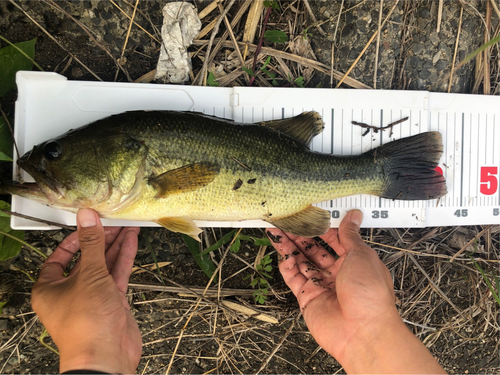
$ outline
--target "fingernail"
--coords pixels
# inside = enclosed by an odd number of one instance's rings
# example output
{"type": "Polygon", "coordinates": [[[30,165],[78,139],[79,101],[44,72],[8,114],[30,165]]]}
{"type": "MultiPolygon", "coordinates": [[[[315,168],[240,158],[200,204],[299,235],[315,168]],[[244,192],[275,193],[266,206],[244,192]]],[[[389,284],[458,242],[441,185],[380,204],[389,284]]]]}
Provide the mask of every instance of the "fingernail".
{"type": "Polygon", "coordinates": [[[360,227],[363,220],[363,215],[362,211],[358,210],[352,210],[352,215],[351,213],[350,221],[360,227]]]}
{"type": "Polygon", "coordinates": [[[89,227],[96,226],[97,222],[96,221],[96,216],[94,211],[89,209],[80,209],[77,213],[77,220],[80,227],[89,227]]]}

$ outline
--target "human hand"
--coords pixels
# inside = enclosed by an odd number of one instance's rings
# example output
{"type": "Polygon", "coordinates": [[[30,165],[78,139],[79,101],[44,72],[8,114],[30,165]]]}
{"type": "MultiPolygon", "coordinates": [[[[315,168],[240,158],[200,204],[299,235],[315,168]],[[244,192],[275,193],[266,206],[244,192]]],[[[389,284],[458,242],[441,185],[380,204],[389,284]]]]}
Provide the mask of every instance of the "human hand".
{"type": "Polygon", "coordinates": [[[103,227],[96,212],[88,209],[80,209],[77,214],[77,231],[66,237],[44,263],[39,278],[32,291],[32,306],[60,351],[60,372],[80,369],[100,371],[112,373],[134,373],[140,360],[142,348],[141,334],[131,312],[126,296],[127,285],[137,250],[137,239],[139,228],[103,227]],[[82,255],[67,277],[62,274],[79,248],[82,255]]]}
{"type": "Polygon", "coordinates": [[[389,271],[378,257],[376,252],[360,238],[359,231],[363,216],[360,210],[351,210],[341,222],[339,229],[331,229],[321,237],[338,255],[337,259],[313,239],[286,234],[278,229],[268,229],[267,231],[273,245],[284,259],[279,263],[279,268],[285,281],[297,298],[304,319],[312,335],[320,346],[336,358],[344,367],[347,372],[380,372],[384,373],[399,372],[442,372],[443,370],[419,340],[406,328],[395,306],[395,298],[392,281],[389,271]],[[422,367],[418,362],[421,359],[431,367],[422,367]]]}

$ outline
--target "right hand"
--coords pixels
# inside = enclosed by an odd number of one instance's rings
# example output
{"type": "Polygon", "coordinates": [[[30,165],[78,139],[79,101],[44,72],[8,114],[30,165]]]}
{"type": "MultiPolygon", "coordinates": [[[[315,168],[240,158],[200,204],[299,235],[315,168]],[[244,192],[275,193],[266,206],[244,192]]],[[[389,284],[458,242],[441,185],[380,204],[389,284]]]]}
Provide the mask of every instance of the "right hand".
{"type": "Polygon", "coordinates": [[[284,259],[280,262],[279,267],[285,281],[296,297],[309,330],[320,346],[336,358],[344,367],[347,372],[406,372],[411,371],[426,372],[426,368],[414,367],[412,360],[419,359],[418,353],[429,363],[435,365],[430,368],[430,372],[442,372],[443,370],[416,337],[406,328],[395,306],[395,297],[391,275],[374,250],[369,247],[360,237],[359,230],[363,217],[362,212],[357,209],[348,212],[338,229],[331,229],[321,237],[338,255],[337,259],[313,239],[286,234],[278,229],[268,229],[267,231],[273,245],[284,259]],[[412,344],[408,348],[408,358],[404,358],[405,344],[412,344]],[[394,361],[394,355],[401,357],[394,361]]]}

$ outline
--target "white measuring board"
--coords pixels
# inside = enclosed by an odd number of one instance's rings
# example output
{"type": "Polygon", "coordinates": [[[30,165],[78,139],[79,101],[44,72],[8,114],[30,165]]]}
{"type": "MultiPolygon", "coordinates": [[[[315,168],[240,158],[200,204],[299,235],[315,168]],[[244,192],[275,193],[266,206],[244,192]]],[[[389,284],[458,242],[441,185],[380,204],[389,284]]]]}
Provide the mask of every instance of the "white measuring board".
{"type": "MultiPolygon", "coordinates": [[[[325,130],[313,139],[311,147],[314,151],[344,155],[359,154],[390,141],[431,130],[443,133],[444,151],[439,167],[447,181],[448,194],[438,200],[422,201],[395,201],[368,195],[357,195],[320,203],[316,205],[331,212],[332,226],[336,227],[349,209],[358,208],[364,212],[363,227],[414,227],[456,225],[491,224],[500,223],[500,198],[499,183],[500,151],[493,146],[500,145],[500,97],[456,94],[444,94],[421,91],[359,90],[349,89],[256,88],[242,87],[228,88],[98,82],[72,81],[54,73],[34,72],[19,72],[17,76],[19,95],[16,104],[16,124],[15,135],[21,155],[35,145],[68,130],[116,113],[140,109],[187,110],[200,112],[247,123],[290,117],[305,111],[315,110],[321,114],[325,123],[325,130]],[[355,121],[378,127],[386,126],[405,117],[409,119],[384,131],[372,132],[350,122],[355,121]]],[[[75,214],[55,209],[13,195],[12,210],[23,214],[75,226],[75,214]]],[[[196,222],[202,227],[270,227],[264,220],[237,222],[196,222]]],[[[56,229],[46,225],[13,216],[10,223],[14,229],[56,229]]],[[[104,225],[121,225],[158,226],[154,223],[114,220],[103,220],[104,225]]],[[[27,181],[34,181],[26,172],[21,175],[27,181]]]]}

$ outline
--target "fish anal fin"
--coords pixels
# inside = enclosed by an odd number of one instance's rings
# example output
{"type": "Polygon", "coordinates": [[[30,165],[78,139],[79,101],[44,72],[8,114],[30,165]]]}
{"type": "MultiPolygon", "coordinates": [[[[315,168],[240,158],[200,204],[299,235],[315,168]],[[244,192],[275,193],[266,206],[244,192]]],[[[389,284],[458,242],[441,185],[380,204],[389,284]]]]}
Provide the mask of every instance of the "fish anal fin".
{"type": "Polygon", "coordinates": [[[330,226],[330,213],[327,211],[311,205],[306,208],[306,209],[286,217],[273,219],[267,219],[265,220],[283,231],[299,236],[308,237],[314,237],[326,233],[330,226]]]}
{"type": "Polygon", "coordinates": [[[268,127],[290,136],[308,146],[313,138],[324,130],[324,123],[319,113],[314,111],[309,111],[290,118],[260,122],[258,124],[268,127]]]}
{"type": "Polygon", "coordinates": [[[214,163],[195,163],[171,170],[150,179],[149,182],[157,191],[156,198],[164,198],[172,194],[177,194],[192,191],[204,187],[213,181],[219,172],[219,168],[214,163]]]}
{"type": "Polygon", "coordinates": [[[194,221],[188,218],[182,217],[164,217],[154,221],[158,224],[167,229],[171,231],[176,232],[182,233],[190,236],[200,242],[199,234],[203,231],[194,223],[194,221]]]}

